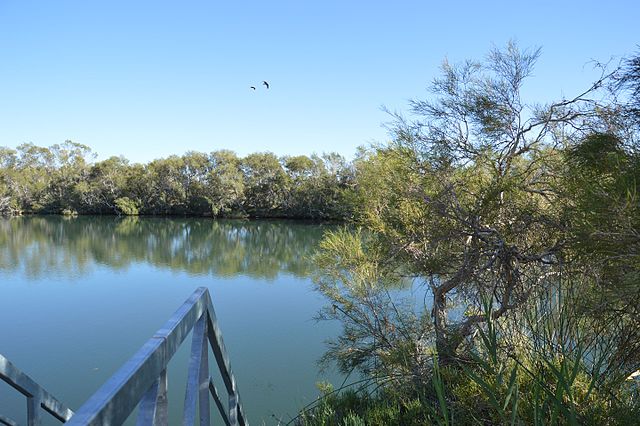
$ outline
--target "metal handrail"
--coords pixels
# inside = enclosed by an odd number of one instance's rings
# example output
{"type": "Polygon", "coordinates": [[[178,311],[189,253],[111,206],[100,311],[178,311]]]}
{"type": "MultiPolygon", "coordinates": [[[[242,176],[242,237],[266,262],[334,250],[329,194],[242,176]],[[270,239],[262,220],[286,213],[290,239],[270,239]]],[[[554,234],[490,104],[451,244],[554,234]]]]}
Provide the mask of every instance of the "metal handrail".
{"type": "MultiPolygon", "coordinates": [[[[0,354],[0,378],[22,394],[27,397],[27,422],[28,426],[40,424],[40,407],[63,423],[69,420],[74,413],[60,402],[32,379],[12,364],[7,358],[0,354]]],[[[19,424],[11,419],[0,415],[0,424],[11,426],[19,424]]]]}
{"type": "Polygon", "coordinates": [[[168,425],[167,410],[167,365],[192,328],[193,333],[182,424],[192,426],[195,419],[196,406],[199,405],[199,425],[209,425],[209,393],[214,400],[225,423],[229,426],[243,426],[247,424],[237,388],[207,288],[203,287],[197,289],[160,330],[92,396],[77,411],[67,424],[72,426],[87,425],[121,425],[139,404],[137,425],[168,425]],[[208,340],[228,394],[228,406],[226,411],[208,371],[208,340]]]}
{"type": "MultiPolygon", "coordinates": [[[[213,399],[226,426],[243,426],[247,425],[239,394],[207,288],[201,287],[178,309],[164,326],[126,363],[75,413],[66,407],[28,376],[15,367],[8,359],[0,354],[0,378],[27,397],[27,418],[28,426],[40,425],[40,407],[62,422],[71,425],[118,425],[123,423],[138,405],[137,425],[168,425],[167,368],[169,362],[189,333],[193,332],[183,416],[183,425],[193,426],[196,415],[196,407],[199,406],[199,425],[210,425],[209,393],[213,399]],[[209,375],[208,351],[210,345],[228,395],[228,407],[224,406],[212,379],[209,375]]],[[[0,424],[16,426],[18,422],[0,415],[0,424]]]]}

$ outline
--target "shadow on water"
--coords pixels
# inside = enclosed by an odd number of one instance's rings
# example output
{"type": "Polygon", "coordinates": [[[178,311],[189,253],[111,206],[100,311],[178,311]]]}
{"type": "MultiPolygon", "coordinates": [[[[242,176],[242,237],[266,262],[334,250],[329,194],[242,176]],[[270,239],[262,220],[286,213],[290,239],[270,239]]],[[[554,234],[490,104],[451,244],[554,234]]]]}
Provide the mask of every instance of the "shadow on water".
{"type": "Polygon", "coordinates": [[[312,225],[290,221],[255,221],[182,218],[178,219],[123,217],[81,217],[71,218],[49,216],[0,219],[0,271],[21,271],[30,278],[40,278],[53,272],[66,276],[81,276],[96,264],[104,265],[113,270],[122,270],[134,263],[146,263],[154,266],[197,275],[212,275],[224,277],[246,275],[253,278],[274,279],[282,272],[305,278],[311,271],[310,257],[325,229],[335,225],[319,224],[312,225]]]}

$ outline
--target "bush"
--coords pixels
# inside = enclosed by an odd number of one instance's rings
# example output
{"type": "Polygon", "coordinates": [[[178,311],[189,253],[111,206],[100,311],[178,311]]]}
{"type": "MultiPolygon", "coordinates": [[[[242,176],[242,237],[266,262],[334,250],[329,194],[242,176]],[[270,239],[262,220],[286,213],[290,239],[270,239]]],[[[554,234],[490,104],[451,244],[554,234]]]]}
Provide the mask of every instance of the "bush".
{"type": "Polygon", "coordinates": [[[16,216],[22,213],[18,206],[16,202],[9,197],[0,197],[0,216],[16,216]]]}
{"type": "Polygon", "coordinates": [[[297,425],[312,426],[337,425],[344,426],[376,426],[397,425],[414,426],[432,424],[433,420],[427,405],[417,397],[406,397],[399,394],[386,391],[371,397],[365,390],[357,391],[350,390],[338,395],[326,395],[320,399],[318,405],[310,411],[303,413],[297,421],[297,425]]]}
{"type": "Polygon", "coordinates": [[[117,208],[119,213],[124,215],[131,216],[135,216],[139,214],[139,209],[136,202],[127,197],[122,197],[115,200],[115,204],[117,208]]]}
{"type": "Polygon", "coordinates": [[[476,424],[485,425],[520,424],[543,425],[547,424],[588,425],[635,425],[640,417],[640,381],[629,377],[612,377],[605,367],[609,354],[604,347],[595,352],[579,341],[581,324],[572,324],[572,301],[570,292],[558,290],[541,299],[538,308],[532,309],[529,316],[523,316],[520,325],[528,337],[516,343],[505,331],[506,321],[493,319],[491,300],[485,303],[486,328],[480,330],[468,357],[457,364],[439,366],[437,355],[432,356],[428,373],[420,377],[406,374],[371,376],[358,391],[348,390],[340,394],[326,387],[314,407],[301,413],[298,424],[307,426],[364,424],[369,425],[431,425],[476,424]],[[566,299],[568,306],[556,307],[557,312],[549,312],[546,297],[566,299]],[[544,336],[544,327],[557,335],[560,329],[565,336],[557,339],[544,336]]]}

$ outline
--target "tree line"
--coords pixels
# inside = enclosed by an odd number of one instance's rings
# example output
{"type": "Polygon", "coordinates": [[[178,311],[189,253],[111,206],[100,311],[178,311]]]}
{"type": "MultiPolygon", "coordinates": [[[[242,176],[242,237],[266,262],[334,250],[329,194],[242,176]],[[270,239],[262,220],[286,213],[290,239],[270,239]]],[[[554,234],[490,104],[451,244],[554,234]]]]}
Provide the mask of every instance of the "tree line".
{"type": "Polygon", "coordinates": [[[341,220],[349,216],[349,205],[346,201],[354,184],[353,166],[340,155],[333,153],[323,155],[279,157],[272,153],[254,153],[242,158],[227,149],[209,153],[189,152],[181,156],[176,155],[142,164],[131,163],[122,156],[94,162],[95,155],[89,147],[72,141],[48,147],[43,147],[28,143],[13,149],[0,147],[0,214],[45,213],[54,214],[189,215],[220,217],[270,217],[341,220]]]}

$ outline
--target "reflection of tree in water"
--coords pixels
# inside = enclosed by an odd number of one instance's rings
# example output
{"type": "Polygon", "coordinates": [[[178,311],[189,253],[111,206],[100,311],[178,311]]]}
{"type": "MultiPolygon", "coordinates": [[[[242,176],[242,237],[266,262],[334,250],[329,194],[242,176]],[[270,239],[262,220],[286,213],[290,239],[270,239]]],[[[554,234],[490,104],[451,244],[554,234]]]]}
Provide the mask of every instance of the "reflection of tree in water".
{"type": "Polygon", "coordinates": [[[235,221],[231,220],[146,218],[82,217],[69,219],[54,216],[50,217],[25,217],[0,220],[0,270],[8,271],[23,269],[27,276],[37,278],[54,271],[61,274],[80,275],[96,263],[115,269],[123,269],[134,263],[149,263],[153,266],[191,273],[224,276],[243,274],[258,278],[273,278],[282,272],[305,277],[310,271],[309,256],[316,247],[324,230],[331,225],[305,224],[287,221],[235,221]]]}

